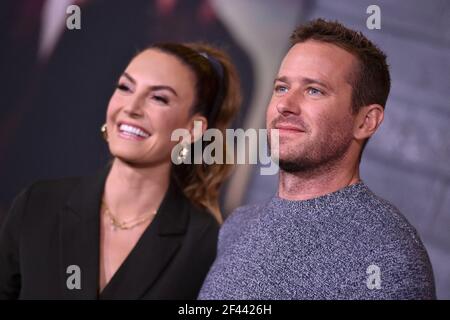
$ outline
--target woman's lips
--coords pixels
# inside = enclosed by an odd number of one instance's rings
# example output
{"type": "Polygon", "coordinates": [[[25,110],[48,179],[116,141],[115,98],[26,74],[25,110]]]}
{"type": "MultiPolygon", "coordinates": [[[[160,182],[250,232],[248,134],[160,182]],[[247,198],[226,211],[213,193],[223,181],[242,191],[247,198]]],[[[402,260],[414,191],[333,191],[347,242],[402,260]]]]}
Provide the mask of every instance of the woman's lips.
{"type": "Polygon", "coordinates": [[[119,130],[119,137],[120,137],[127,140],[141,141],[146,139],[146,138],[138,136],[125,132],[120,132],[119,130]]]}
{"type": "Polygon", "coordinates": [[[144,140],[150,137],[150,133],[149,133],[140,127],[131,124],[125,123],[119,123],[118,128],[119,136],[125,139],[139,141],[144,140]]]}

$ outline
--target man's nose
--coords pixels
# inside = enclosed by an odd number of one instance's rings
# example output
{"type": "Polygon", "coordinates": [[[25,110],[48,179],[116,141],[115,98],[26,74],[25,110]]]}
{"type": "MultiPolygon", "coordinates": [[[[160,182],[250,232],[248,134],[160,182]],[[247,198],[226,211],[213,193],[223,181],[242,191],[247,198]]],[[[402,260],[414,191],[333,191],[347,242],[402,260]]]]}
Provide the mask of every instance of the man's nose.
{"type": "Polygon", "coordinates": [[[280,98],[276,106],[277,109],[279,113],[286,116],[290,114],[300,115],[301,111],[301,95],[294,91],[290,91],[280,98]]]}

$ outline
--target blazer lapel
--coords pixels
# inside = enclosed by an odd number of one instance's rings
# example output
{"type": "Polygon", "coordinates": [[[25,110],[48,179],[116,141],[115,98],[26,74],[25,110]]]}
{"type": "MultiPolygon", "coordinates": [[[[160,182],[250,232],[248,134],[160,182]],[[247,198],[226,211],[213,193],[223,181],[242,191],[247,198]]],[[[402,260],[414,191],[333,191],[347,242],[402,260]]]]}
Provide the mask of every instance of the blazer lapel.
{"type": "Polygon", "coordinates": [[[100,299],[139,299],[148,291],[165,269],[180,247],[188,224],[189,216],[187,199],[184,197],[174,181],[171,182],[167,192],[153,221],[145,231],[129,255],[104,289],[100,295],[100,299]]]}
{"type": "Polygon", "coordinates": [[[107,166],[95,176],[83,179],[73,191],[70,197],[60,215],[60,246],[61,268],[61,288],[64,299],[96,299],[98,295],[99,271],[99,240],[100,216],[99,214],[105,181],[111,166],[107,166]],[[78,274],[81,287],[73,287],[77,280],[78,274]]]}

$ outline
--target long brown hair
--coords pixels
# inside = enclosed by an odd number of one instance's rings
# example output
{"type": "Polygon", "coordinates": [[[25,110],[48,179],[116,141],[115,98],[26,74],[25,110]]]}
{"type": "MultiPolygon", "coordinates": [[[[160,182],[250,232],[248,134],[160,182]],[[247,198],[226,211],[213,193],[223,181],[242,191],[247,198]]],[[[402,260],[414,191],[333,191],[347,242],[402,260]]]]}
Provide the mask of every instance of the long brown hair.
{"type": "MultiPolygon", "coordinates": [[[[191,114],[200,113],[208,119],[208,128],[219,129],[225,138],[225,131],[231,124],[240,107],[241,101],[240,84],[238,74],[228,55],[222,50],[205,43],[159,43],[151,45],[148,49],[156,49],[176,57],[191,69],[196,78],[195,88],[196,92],[196,98],[191,109],[191,114]]],[[[173,165],[172,174],[182,189],[184,193],[193,203],[210,211],[218,221],[223,222],[218,200],[220,187],[231,171],[233,165],[225,164],[208,164],[204,163],[196,164],[190,164],[173,165]]],[[[202,146],[202,151],[210,142],[198,141],[202,146]]],[[[223,155],[227,155],[227,149],[224,143],[223,150],[223,155]]],[[[193,144],[190,149],[193,150],[193,144]]]]}

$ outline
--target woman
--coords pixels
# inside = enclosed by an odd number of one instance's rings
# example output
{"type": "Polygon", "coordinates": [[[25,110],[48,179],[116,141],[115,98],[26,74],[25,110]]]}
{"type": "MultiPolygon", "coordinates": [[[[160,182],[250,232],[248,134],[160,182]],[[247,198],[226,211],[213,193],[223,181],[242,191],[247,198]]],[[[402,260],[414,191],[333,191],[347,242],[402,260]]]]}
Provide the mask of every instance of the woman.
{"type": "MultiPolygon", "coordinates": [[[[188,164],[174,165],[171,160],[171,153],[178,141],[171,141],[171,132],[182,127],[192,132],[195,121],[202,121],[202,131],[212,127],[224,131],[236,113],[240,102],[239,85],[236,72],[226,55],[219,50],[203,44],[168,44],[155,44],[138,54],[130,63],[120,78],[116,89],[110,100],[102,131],[113,157],[112,163],[94,177],[76,178],[36,182],[17,197],[0,232],[0,298],[47,299],[195,299],[208,270],[215,257],[217,233],[221,219],[218,204],[219,188],[230,168],[224,165],[188,164]]],[[[184,145],[177,157],[182,160],[192,156],[184,145]]]]}

